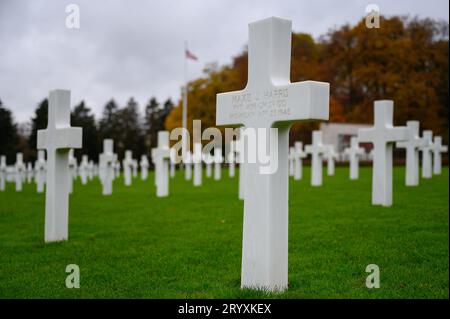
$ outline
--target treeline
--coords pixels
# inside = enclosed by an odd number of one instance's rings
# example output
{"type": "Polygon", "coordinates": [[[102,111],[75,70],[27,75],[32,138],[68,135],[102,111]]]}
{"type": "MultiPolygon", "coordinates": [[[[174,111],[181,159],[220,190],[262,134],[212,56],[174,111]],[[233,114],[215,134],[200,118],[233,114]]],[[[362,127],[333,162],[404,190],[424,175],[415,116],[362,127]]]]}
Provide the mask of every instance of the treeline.
{"type": "MultiPolygon", "coordinates": [[[[86,154],[91,159],[98,161],[98,156],[103,150],[103,139],[110,138],[114,140],[114,151],[118,154],[119,160],[123,158],[125,150],[132,150],[134,158],[139,158],[143,154],[150,156],[152,148],[157,147],[157,132],[164,129],[164,121],[174,106],[170,98],[161,104],[154,97],[149,100],[144,109],[144,114],[140,114],[138,105],[134,99],[130,98],[125,106],[121,107],[112,99],[106,104],[98,122],[90,109],[83,100],[71,110],[71,126],[83,127],[83,149],[75,150],[75,156],[80,160],[82,155],[86,154]]],[[[0,154],[6,155],[9,164],[15,163],[16,152],[23,152],[25,161],[34,161],[37,155],[36,148],[38,130],[47,128],[48,99],[44,99],[37,107],[31,120],[31,131],[28,137],[20,133],[17,126],[14,122],[12,114],[0,100],[0,154]]]]}
{"type": "MultiPolygon", "coordinates": [[[[405,125],[406,120],[419,120],[423,129],[432,129],[435,134],[443,135],[443,139],[448,143],[449,113],[449,63],[448,23],[431,20],[402,17],[381,18],[380,29],[366,29],[364,18],[356,26],[344,25],[315,40],[309,34],[293,33],[292,38],[291,82],[313,80],[329,82],[331,91],[330,104],[330,122],[355,123],[373,123],[373,101],[380,99],[392,99],[395,103],[395,125],[405,125]]],[[[189,101],[188,124],[192,127],[192,119],[201,119],[204,127],[215,126],[215,99],[217,93],[243,89],[247,81],[247,53],[245,49],[241,54],[235,57],[231,65],[218,68],[214,64],[205,68],[203,77],[191,82],[188,97],[189,101]]],[[[312,129],[318,129],[319,121],[312,121],[294,125],[291,130],[291,142],[300,139],[306,143],[310,142],[312,129]]],[[[181,108],[174,108],[166,121],[166,128],[170,130],[181,125],[181,108]]]]}
{"type": "MultiPolygon", "coordinates": [[[[373,101],[380,99],[392,99],[395,103],[395,125],[404,125],[407,120],[419,120],[423,129],[431,129],[437,135],[442,135],[444,143],[448,144],[449,113],[449,23],[425,19],[401,17],[382,18],[379,30],[366,28],[364,18],[354,26],[346,25],[332,30],[315,41],[309,34],[292,33],[291,82],[313,80],[329,82],[331,90],[330,103],[330,122],[355,123],[373,123],[373,101]]],[[[125,149],[132,149],[135,159],[144,153],[149,154],[152,147],[156,146],[157,130],[170,130],[181,125],[182,108],[180,99],[176,108],[169,99],[160,105],[153,97],[147,104],[143,116],[139,112],[135,100],[131,98],[125,107],[120,107],[112,100],[107,103],[100,119],[96,121],[89,108],[82,102],[72,110],[72,126],[83,126],[83,151],[75,151],[78,157],[84,152],[96,160],[102,148],[101,141],[105,138],[114,138],[115,148],[121,159],[125,149]]],[[[206,66],[202,77],[189,83],[188,102],[188,129],[192,132],[192,120],[201,119],[203,128],[215,126],[216,93],[243,89],[247,81],[247,53],[245,49],[231,64],[220,67],[212,64],[206,66]]],[[[26,160],[33,160],[36,155],[36,131],[47,126],[47,99],[39,104],[32,121],[30,138],[17,135],[17,126],[13,123],[11,112],[0,105],[0,154],[7,154],[10,162],[17,151],[22,151],[26,160]]],[[[311,131],[318,128],[319,121],[310,121],[294,125],[291,130],[291,142],[297,139],[309,144],[311,137],[311,131]]]]}

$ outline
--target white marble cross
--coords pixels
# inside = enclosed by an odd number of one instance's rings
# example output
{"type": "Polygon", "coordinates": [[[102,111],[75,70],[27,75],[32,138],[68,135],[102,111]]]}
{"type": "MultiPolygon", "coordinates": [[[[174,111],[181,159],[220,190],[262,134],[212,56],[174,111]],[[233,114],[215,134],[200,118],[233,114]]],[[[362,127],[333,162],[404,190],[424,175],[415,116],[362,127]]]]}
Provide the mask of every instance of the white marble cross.
{"type": "Polygon", "coordinates": [[[432,152],[434,147],[433,144],[433,132],[430,130],[427,130],[423,131],[423,145],[419,148],[422,153],[422,177],[426,179],[428,179],[432,177],[432,170],[433,172],[432,164],[432,152]]]}
{"type": "Polygon", "coordinates": [[[102,194],[106,196],[111,195],[113,191],[114,167],[114,163],[115,157],[113,152],[114,142],[112,139],[103,139],[103,153],[99,156],[101,156],[102,176],[101,180],[102,182],[102,194]]]}
{"type": "Polygon", "coordinates": [[[157,197],[164,197],[169,195],[169,162],[170,158],[169,137],[169,131],[158,131],[158,147],[153,149],[152,150],[152,158],[155,165],[155,172],[157,172],[155,175],[156,179],[157,197]]]}
{"type": "Polygon", "coordinates": [[[0,191],[4,191],[5,190],[6,178],[6,172],[7,168],[6,161],[6,156],[2,155],[1,157],[0,155],[0,191]]]}
{"type": "Polygon", "coordinates": [[[176,149],[172,147],[170,150],[170,177],[173,178],[175,177],[176,167],[176,149]]]}
{"type": "Polygon", "coordinates": [[[69,182],[72,178],[68,165],[68,157],[70,149],[82,147],[82,128],[70,126],[70,91],[66,90],[55,90],[50,92],[48,110],[48,126],[46,130],[39,130],[37,138],[37,149],[46,149],[47,155],[47,167],[45,211],[45,242],[59,241],[68,239],[69,190],[69,182]]]}
{"type": "Polygon", "coordinates": [[[234,140],[230,142],[230,149],[227,155],[227,160],[229,168],[229,177],[234,177],[235,175],[235,167],[236,155],[235,157],[236,141],[234,140]]]}
{"type": "Polygon", "coordinates": [[[223,160],[222,151],[221,147],[217,146],[215,146],[214,149],[214,180],[220,180],[221,178],[221,173],[223,160]]]}
{"type": "Polygon", "coordinates": [[[408,135],[408,140],[396,143],[396,148],[402,148],[406,149],[406,167],[405,182],[406,186],[415,186],[419,185],[419,148],[424,145],[424,141],[420,138],[419,131],[419,121],[407,121],[408,135]]]}
{"type": "Polygon", "coordinates": [[[208,152],[203,154],[203,160],[205,164],[205,174],[208,178],[212,176],[212,165],[214,161],[214,159],[212,155],[208,152]]]}
{"type": "Polygon", "coordinates": [[[183,159],[184,168],[185,174],[185,180],[191,180],[192,178],[192,153],[189,151],[191,150],[187,150],[183,159]]]}
{"type": "Polygon", "coordinates": [[[321,186],[323,178],[323,156],[327,151],[327,146],[322,143],[322,131],[312,131],[312,145],[305,145],[305,151],[307,154],[311,154],[311,186],[321,186]]]}
{"type": "MultiPolygon", "coordinates": [[[[217,94],[216,125],[244,125],[248,130],[261,128],[260,133],[266,134],[266,142],[276,135],[269,128],[277,128],[278,150],[271,152],[271,162],[278,162],[277,170],[271,174],[260,174],[261,163],[245,163],[245,189],[241,287],[274,291],[287,289],[288,283],[288,176],[287,165],[289,128],[291,123],[299,120],[314,119],[328,119],[329,95],[329,83],[309,81],[294,83],[290,81],[291,38],[292,34],[291,21],[273,17],[249,24],[248,65],[248,81],[244,90],[217,94]]],[[[250,146],[246,143],[245,147],[247,151],[250,146]]]]}
{"type": "Polygon", "coordinates": [[[125,186],[130,186],[132,183],[132,170],[133,164],[132,151],[128,150],[126,151],[125,152],[125,157],[122,163],[124,172],[124,182],[125,186]]]}
{"type": "Polygon", "coordinates": [[[193,157],[192,157],[194,168],[194,172],[193,185],[196,186],[201,186],[202,184],[202,144],[200,143],[194,143],[193,148],[193,157]]]}
{"type": "Polygon", "coordinates": [[[16,192],[21,192],[23,188],[23,184],[24,176],[26,168],[24,163],[23,160],[23,155],[22,153],[18,153],[16,154],[15,173],[15,178],[16,192]]]}
{"type": "Polygon", "coordinates": [[[144,153],[142,156],[141,154],[140,168],[141,166],[141,178],[143,181],[147,180],[148,176],[148,172],[149,162],[147,157],[144,153]]]}
{"type": "Polygon", "coordinates": [[[44,192],[45,178],[46,170],[45,151],[43,150],[39,150],[38,153],[38,157],[35,164],[35,171],[36,169],[35,175],[36,175],[35,179],[37,187],[37,193],[42,193],[44,192]]]}
{"type": "Polygon", "coordinates": [[[70,175],[71,178],[70,178],[68,182],[69,184],[69,194],[72,194],[73,190],[73,181],[76,180],[77,176],[77,169],[78,163],[77,165],[77,160],[74,156],[74,150],[72,149],[69,150],[68,160],[68,164],[70,175]]]}
{"type": "Polygon", "coordinates": [[[34,174],[33,166],[31,162],[28,162],[27,165],[27,170],[26,168],[27,172],[26,171],[27,178],[27,183],[31,183],[33,178],[34,174]]]}
{"type": "Polygon", "coordinates": [[[88,156],[83,154],[82,159],[79,167],[79,171],[82,185],[86,185],[88,180],[88,169],[89,163],[88,156]]]}
{"type": "Polygon", "coordinates": [[[359,148],[359,143],[357,138],[358,137],[354,136],[350,138],[350,147],[349,147],[344,150],[344,154],[346,154],[349,158],[350,166],[349,175],[349,179],[352,180],[357,180],[359,177],[359,160],[365,153],[365,152],[364,148],[360,147],[359,148]]]}
{"type": "Polygon", "coordinates": [[[294,147],[295,151],[293,155],[294,155],[294,180],[301,180],[302,176],[302,159],[307,157],[307,155],[303,150],[303,143],[299,141],[298,141],[294,143],[294,147]]]}
{"type": "Polygon", "coordinates": [[[442,145],[442,137],[440,136],[436,136],[434,137],[433,148],[433,173],[436,175],[440,175],[442,170],[442,157],[441,153],[444,153],[448,151],[448,147],[444,145],[442,145]]]}
{"type": "Polygon", "coordinates": [[[294,152],[295,154],[295,149],[294,147],[290,147],[289,150],[288,158],[289,168],[289,176],[294,176],[295,172],[295,166],[294,162],[295,158],[294,152]]]}
{"type": "Polygon", "coordinates": [[[338,158],[338,155],[336,151],[335,150],[334,145],[328,144],[330,145],[326,145],[327,150],[324,155],[325,158],[327,162],[327,175],[330,176],[334,176],[335,170],[335,160],[339,159],[338,158]]]}
{"type": "Polygon", "coordinates": [[[374,126],[371,128],[358,129],[358,140],[361,142],[369,142],[373,144],[374,155],[373,158],[372,183],[372,205],[392,206],[392,181],[393,159],[393,143],[395,142],[407,140],[408,136],[408,129],[405,127],[393,127],[393,101],[389,100],[381,100],[374,103],[374,126]]]}

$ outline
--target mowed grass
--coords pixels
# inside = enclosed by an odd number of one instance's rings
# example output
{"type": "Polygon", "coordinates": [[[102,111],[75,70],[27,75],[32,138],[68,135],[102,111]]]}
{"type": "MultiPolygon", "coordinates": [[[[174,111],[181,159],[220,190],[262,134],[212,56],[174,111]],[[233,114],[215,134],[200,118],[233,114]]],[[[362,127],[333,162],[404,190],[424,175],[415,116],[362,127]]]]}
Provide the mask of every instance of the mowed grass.
{"type": "Polygon", "coordinates": [[[404,187],[404,167],[394,168],[394,205],[390,208],[371,206],[371,168],[361,168],[359,181],[348,181],[348,168],[337,168],[335,176],[329,177],[324,174],[324,186],[310,187],[310,167],[305,167],[302,181],[290,179],[289,226],[289,289],[280,295],[240,289],[241,253],[243,211],[243,203],[238,200],[238,178],[229,178],[227,170],[223,170],[223,179],[219,182],[203,177],[203,187],[197,188],[183,178],[182,172],[178,171],[176,178],[170,180],[170,197],[156,199],[153,174],[144,182],[136,177],[131,187],[124,187],[122,178],[115,181],[113,196],[102,197],[100,182],[96,180],[83,187],[78,179],[70,199],[69,241],[44,245],[44,195],[36,193],[35,184],[25,184],[23,193],[15,193],[13,184],[7,184],[7,192],[0,192],[0,298],[297,298],[448,298],[449,265],[448,208],[448,169],[444,167],[442,175],[421,181],[420,187],[404,187]],[[67,264],[76,264],[81,268],[81,289],[65,288],[66,268],[67,264]],[[381,288],[368,290],[365,285],[366,275],[365,269],[368,264],[377,264],[380,269],[381,288]]]}

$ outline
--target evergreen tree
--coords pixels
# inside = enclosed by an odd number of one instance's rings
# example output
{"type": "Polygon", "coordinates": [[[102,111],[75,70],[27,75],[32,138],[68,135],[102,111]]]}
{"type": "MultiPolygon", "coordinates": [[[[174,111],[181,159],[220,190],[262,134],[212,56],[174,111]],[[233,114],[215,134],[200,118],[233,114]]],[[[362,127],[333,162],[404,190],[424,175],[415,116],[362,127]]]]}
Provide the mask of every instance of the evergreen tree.
{"type": "Polygon", "coordinates": [[[101,145],[100,150],[103,151],[102,145],[104,139],[112,139],[117,141],[120,135],[119,122],[119,109],[114,99],[111,99],[105,106],[103,111],[102,116],[99,122],[99,140],[100,138],[99,144],[101,145]]]}
{"type": "Polygon", "coordinates": [[[148,150],[157,147],[157,131],[159,126],[158,124],[159,104],[156,98],[152,97],[146,106],[145,111],[145,144],[148,150]]]}
{"type": "Polygon", "coordinates": [[[157,147],[157,138],[158,132],[165,129],[165,122],[166,118],[170,113],[174,105],[170,98],[166,100],[162,107],[154,96],[149,101],[145,109],[145,141],[146,149],[150,150],[157,147]]]}
{"type": "Polygon", "coordinates": [[[37,149],[36,151],[37,143],[37,131],[42,129],[46,129],[48,124],[48,102],[47,97],[39,104],[35,111],[35,115],[31,120],[31,133],[28,140],[28,145],[30,149],[30,156],[29,160],[34,161],[37,157],[37,149]]]}
{"type": "Polygon", "coordinates": [[[91,114],[91,109],[85,105],[85,101],[81,101],[74,109],[71,114],[71,125],[75,127],[80,127],[83,129],[82,140],[82,149],[76,149],[74,153],[78,160],[81,160],[82,155],[88,155],[89,159],[94,159],[92,160],[98,161],[99,148],[98,147],[98,130],[96,124],[95,118],[93,114],[91,114]]]}
{"type": "Polygon", "coordinates": [[[161,130],[164,130],[165,128],[165,121],[167,117],[170,113],[174,107],[174,104],[170,98],[168,98],[164,103],[163,108],[160,113],[160,120],[161,130]]]}
{"type": "Polygon", "coordinates": [[[4,107],[0,99],[0,155],[6,155],[8,164],[12,164],[15,162],[17,147],[18,140],[17,125],[14,123],[13,118],[11,111],[4,107]]]}
{"type": "Polygon", "coordinates": [[[139,119],[139,112],[137,103],[134,98],[130,98],[128,102],[126,107],[122,109],[118,113],[119,120],[118,126],[120,130],[119,136],[117,136],[117,152],[120,158],[123,158],[125,150],[131,150],[133,153],[133,158],[139,159],[142,154],[144,154],[145,150],[144,135],[143,137],[141,126],[139,119]]]}

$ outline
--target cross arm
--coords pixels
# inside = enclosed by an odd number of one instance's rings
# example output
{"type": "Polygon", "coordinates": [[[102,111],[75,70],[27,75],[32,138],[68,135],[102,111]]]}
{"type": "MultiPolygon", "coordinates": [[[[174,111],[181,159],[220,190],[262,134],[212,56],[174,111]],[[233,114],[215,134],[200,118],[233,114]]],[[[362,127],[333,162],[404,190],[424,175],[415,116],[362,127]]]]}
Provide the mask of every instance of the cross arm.
{"type": "Polygon", "coordinates": [[[69,127],[65,128],[55,129],[51,131],[47,130],[39,130],[37,138],[37,149],[46,149],[50,148],[59,149],[82,148],[82,128],[78,127],[69,127]],[[53,135],[51,139],[49,135],[53,135]]]}
{"type": "Polygon", "coordinates": [[[100,155],[102,156],[102,157],[105,162],[106,163],[110,163],[114,162],[114,154],[110,153],[105,153],[100,155]]]}
{"type": "Polygon", "coordinates": [[[48,140],[48,131],[46,130],[38,130],[37,135],[37,149],[45,149],[47,148],[48,140]]]}
{"type": "Polygon", "coordinates": [[[394,142],[401,141],[405,141],[408,139],[409,135],[409,130],[406,128],[408,127],[392,127],[394,128],[390,128],[387,132],[386,140],[394,142]]]}
{"type": "Polygon", "coordinates": [[[299,82],[276,86],[267,86],[260,89],[246,87],[244,90],[217,94],[216,125],[235,125],[242,124],[248,126],[248,123],[253,123],[266,122],[271,124],[277,122],[292,122],[298,120],[314,119],[321,120],[327,120],[329,116],[329,84],[324,82],[310,81],[299,82]]]}
{"type": "Polygon", "coordinates": [[[326,146],[322,145],[323,146],[306,145],[305,148],[305,153],[310,154],[315,153],[313,152],[323,153],[327,153],[328,150],[326,146]]]}
{"type": "Polygon", "coordinates": [[[368,128],[358,129],[358,132],[357,137],[359,142],[373,142],[373,138],[374,128],[372,127],[373,128],[368,128]]]}
{"type": "Polygon", "coordinates": [[[407,147],[412,146],[414,145],[410,142],[412,141],[399,141],[401,142],[397,142],[396,145],[397,148],[409,148],[407,147]]]}
{"type": "Polygon", "coordinates": [[[423,139],[419,138],[414,138],[407,141],[400,141],[396,143],[396,147],[399,148],[406,148],[411,147],[418,148],[425,145],[423,139]]]}
{"type": "Polygon", "coordinates": [[[170,149],[168,148],[153,148],[151,152],[152,154],[152,158],[156,160],[156,159],[161,158],[170,158],[170,149]]]}

